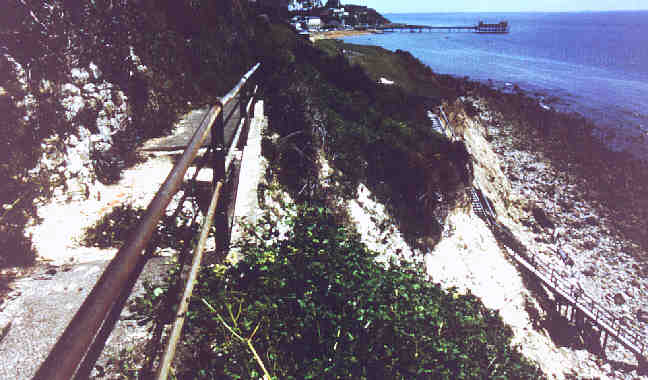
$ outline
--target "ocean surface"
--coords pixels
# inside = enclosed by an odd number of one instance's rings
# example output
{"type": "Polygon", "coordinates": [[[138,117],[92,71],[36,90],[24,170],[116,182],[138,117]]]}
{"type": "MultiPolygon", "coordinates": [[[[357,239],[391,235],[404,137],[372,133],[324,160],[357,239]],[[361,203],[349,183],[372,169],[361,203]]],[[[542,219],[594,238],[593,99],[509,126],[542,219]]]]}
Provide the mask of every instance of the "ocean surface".
{"type": "Polygon", "coordinates": [[[563,111],[577,112],[594,121],[600,128],[599,132],[614,149],[628,151],[641,158],[648,159],[648,11],[632,12],[532,13],[497,13],[385,14],[392,22],[438,26],[476,25],[480,21],[495,23],[505,20],[509,22],[510,34],[486,34],[447,32],[426,32],[418,33],[402,32],[357,36],[344,38],[345,42],[381,46],[390,50],[402,49],[410,52],[438,73],[455,75],[489,83],[498,88],[511,90],[515,84],[537,98],[544,106],[563,111]]]}

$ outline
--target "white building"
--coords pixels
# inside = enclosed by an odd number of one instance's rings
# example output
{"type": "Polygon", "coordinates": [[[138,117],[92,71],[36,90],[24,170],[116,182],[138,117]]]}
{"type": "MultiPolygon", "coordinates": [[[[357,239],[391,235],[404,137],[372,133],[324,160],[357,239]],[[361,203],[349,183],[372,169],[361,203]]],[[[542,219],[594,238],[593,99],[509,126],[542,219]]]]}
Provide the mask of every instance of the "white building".
{"type": "Polygon", "coordinates": [[[307,25],[309,29],[317,29],[321,28],[322,24],[322,21],[320,17],[310,16],[307,20],[307,25]]]}

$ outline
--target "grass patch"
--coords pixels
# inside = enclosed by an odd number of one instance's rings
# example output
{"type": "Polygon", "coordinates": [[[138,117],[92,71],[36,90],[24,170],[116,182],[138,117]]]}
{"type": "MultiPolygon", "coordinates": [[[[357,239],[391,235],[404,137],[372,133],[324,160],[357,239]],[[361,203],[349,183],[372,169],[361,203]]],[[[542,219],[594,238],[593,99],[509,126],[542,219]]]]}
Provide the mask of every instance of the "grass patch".
{"type": "Polygon", "coordinates": [[[378,81],[383,77],[393,81],[410,94],[434,98],[440,97],[441,93],[439,84],[432,70],[406,51],[399,50],[393,52],[381,47],[345,43],[339,40],[319,40],[314,44],[332,57],[342,54],[351,64],[361,66],[374,81],[378,81]]]}

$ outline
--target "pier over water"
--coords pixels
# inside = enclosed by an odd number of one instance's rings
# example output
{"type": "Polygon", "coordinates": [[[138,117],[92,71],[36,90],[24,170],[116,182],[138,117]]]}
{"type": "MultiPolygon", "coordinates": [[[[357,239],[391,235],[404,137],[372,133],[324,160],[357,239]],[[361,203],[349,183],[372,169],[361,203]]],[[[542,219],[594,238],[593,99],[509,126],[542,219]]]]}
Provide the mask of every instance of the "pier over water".
{"type": "Polygon", "coordinates": [[[481,21],[477,25],[471,26],[435,26],[421,25],[399,24],[389,24],[377,27],[376,29],[386,32],[406,31],[415,32],[421,32],[425,31],[430,32],[438,31],[449,32],[466,32],[496,34],[505,34],[509,32],[509,26],[507,20],[496,24],[488,24],[481,21]]]}

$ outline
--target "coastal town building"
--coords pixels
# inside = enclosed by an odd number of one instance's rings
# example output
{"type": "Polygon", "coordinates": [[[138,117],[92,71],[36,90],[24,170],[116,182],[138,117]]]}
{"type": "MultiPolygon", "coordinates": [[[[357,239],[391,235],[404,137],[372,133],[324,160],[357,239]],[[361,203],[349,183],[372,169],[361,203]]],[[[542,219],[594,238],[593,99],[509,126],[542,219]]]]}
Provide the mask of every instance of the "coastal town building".
{"type": "Polygon", "coordinates": [[[354,27],[360,25],[366,27],[386,24],[390,22],[373,9],[364,6],[351,4],[344,4],[339,0],[329,0],[324,7],[320,1],[302,1],[290,8],[291,15],[300,17],[299,20],[292,19],[292,24],[301,23],[309,27],[311,26],[307,20],[310,17],[319,17],[321,20],[321,28],[335,28],[354,27]]]}
{"type": "Polygon", "coordinates": [[[306,21],[308,22],[306,22],[308,29],[317,29],[321,28],[323,24],[321,18],[316,16],[309,16],[306,21]]]}

